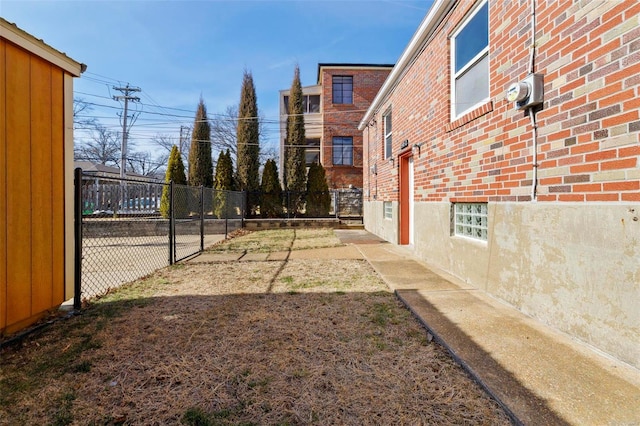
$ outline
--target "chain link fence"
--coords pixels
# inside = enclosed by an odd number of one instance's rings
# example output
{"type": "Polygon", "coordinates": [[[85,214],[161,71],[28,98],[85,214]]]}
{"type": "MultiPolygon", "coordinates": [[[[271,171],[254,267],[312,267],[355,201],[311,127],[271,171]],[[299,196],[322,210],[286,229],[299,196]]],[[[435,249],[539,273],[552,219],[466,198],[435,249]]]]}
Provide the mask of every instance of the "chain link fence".
{"type": "Polygon", "coordinates": [[[76,231],[76,294],[74,303],[78,308],[81,301],[105,294],[111,289],[145,276],[163,267],[188,258],[202,251],[206,247],[226,237],[229,232],[242,227],[244,194],[240,192],[220,191],[207,188],[110,177],[104,177],[83,173],[81,169],[76,169],[75,181],[76,231]]]}
{"type": "Polygon", "coordinates": [[[256,205],[254,211],[247,211],[247,217],[272,217],[291,218],[295,217],[318,218],[332,217],[339,218],[362,218],[363,212],[362,190],[355,188],[346,189],[331,189],[327,192],[321,193],[316,193],[289,191],[283,191],[278,195],[257,191],[248,193],[249,206],[256,205]],[[320,199],[322,195],[326,195],[329,201],[328,210],[323,214],[317,214],[318,208],[310,208],[310,199],[320,199]]]}

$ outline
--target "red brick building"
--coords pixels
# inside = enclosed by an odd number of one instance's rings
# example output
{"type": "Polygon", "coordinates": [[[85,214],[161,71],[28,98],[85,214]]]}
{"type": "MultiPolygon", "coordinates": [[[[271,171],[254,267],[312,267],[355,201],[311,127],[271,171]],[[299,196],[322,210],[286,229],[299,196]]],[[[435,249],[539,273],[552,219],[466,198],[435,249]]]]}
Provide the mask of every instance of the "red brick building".
{"type": "Polygon", "coordinates": [[[364,227],[393,243],[407,245],[416,255],[459,281],[487,292],[535,318],[632,365],[640,368],[640,11],[640,3],[633,1],[554,1],[436,0],[359,125],[364,139],[364,227]]]}
{"type": "MultiPolygon", "coordinates": [[[[305,110],[305,132],[307,141],[306,154],[308,166],[314,161],[318,161],[325,167],[329,188],[345,188],[351,186],[362,189],[363,164],[362,149],[362,133],[358,128],[358,124],[394,65],[352,64],[336,64],[320,63],[318,67],[317,85],[303,87],[305,110]]],[[[284,175],[284,166],[287,106],[289,90],[282,90],[280,94],[281,127],[280,172],[284,175]]]]}

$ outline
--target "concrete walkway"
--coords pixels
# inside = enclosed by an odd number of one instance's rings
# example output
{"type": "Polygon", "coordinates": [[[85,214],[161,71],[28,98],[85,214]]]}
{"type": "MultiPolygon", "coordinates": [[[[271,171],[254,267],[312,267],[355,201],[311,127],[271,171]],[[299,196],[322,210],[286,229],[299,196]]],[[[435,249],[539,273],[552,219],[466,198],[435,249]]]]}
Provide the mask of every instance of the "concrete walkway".
{"type": "MultiPolygon", "coordinates": [[[[335,230],[337,236],[349,247],[357,249],[440,343],[447,347],[453,355],[520,423],[528,425],[550,425],[563,424],[586,425],[640,425],[640,371],[597,352],[589,347],[547,327],[479,290],[460,284],[452,277],[436,273],[425,264],[412,257],[411,251],[406,248],[387,243],[363,230],[335,230]]],[[[337,248],[333,254],[338,258],[349,249],[337,248]]],[[[327,249],[322,249],[322,255],[326,256],[327,249]]],[[[312,257],[313,253],[306,253],[305,257],[312,257]]]]}

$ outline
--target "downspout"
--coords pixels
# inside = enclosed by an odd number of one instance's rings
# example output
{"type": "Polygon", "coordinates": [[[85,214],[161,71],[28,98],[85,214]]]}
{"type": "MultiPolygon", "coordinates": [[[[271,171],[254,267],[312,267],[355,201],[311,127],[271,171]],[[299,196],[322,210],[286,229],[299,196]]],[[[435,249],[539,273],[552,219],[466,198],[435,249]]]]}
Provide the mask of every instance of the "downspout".
{"type": "MultiPolygon", "coordinates": [[[[528,110],[531,121],[532,129],[533,151],[533,160],[531,198],[532,201],[537,201],[537,196],[538,172],[537,149],[538,151],[537,140],[537,128],[535,107],[530,107],[528,110]]],[[[534,74],[536,42],[535,38],[536,34],[536,17],[535,0],[531,0],[531,46],[530,65],[529,70],[530,74],[534,74]]]]}
{"type": "Polygon", "coordinates": [[[533,147],[533,172],[532,181],[531,200],[536,202],[537,196],[537,183],[538,179],[537,174],[538,169],[537,154],[537,127],[535,109],[534,111],[533,107],[529,109],[529,113],[531,120],[532,129],[533,147]]]}
{"type": "MultiPolygon", "coordinates": [[[[366,158],[368,159],[367,163],[368,167],[367,192],[367,201],[370,201],[372,196],[371,191],[372,168],[371,162],[370,147],[370,131],[369,126],[366,127],[367,133],[367,147],[366,158]]],[[[363,141],[363,151],[364,149],[364,139],[363,141]]]]}

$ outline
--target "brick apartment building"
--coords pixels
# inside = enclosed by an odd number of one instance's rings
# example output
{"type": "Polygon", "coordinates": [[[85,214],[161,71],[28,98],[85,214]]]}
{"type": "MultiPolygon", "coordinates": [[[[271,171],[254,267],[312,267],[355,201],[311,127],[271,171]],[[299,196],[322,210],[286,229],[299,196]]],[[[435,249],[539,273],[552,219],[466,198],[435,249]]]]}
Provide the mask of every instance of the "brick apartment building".
{"type": "Polygon", "coordinates": [[[473,286],[520,309],[524,313],[640,369],[640,3],[633,1],[556,1],[436,0],[360,123],[364,141],[364,222],[367,229],[391,242],[407,246],[418,257],[467,286],[473,286]]]}
{"type": "MultiPolygon", "coordinates": [[[[345,188],[351,186],[362,189],[362,133],[358,128],[358,124],[394,65],[354,64],[341,64],[319,63],[318,68],[317,85],[303,87],[306,146],[305,150],[307,166],[316,161],[324,166],[330,188],[345,188]]],[[[286,126],[289,90],[281,90],[280,95],[280,179],[284,175],[286,126]]]]}

